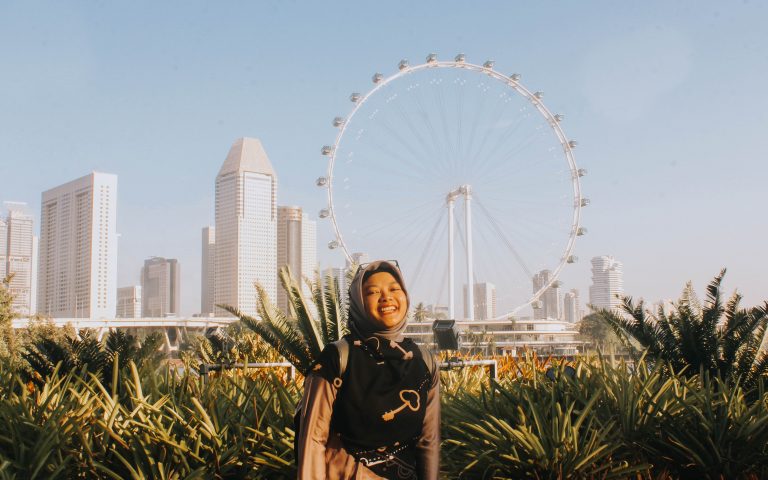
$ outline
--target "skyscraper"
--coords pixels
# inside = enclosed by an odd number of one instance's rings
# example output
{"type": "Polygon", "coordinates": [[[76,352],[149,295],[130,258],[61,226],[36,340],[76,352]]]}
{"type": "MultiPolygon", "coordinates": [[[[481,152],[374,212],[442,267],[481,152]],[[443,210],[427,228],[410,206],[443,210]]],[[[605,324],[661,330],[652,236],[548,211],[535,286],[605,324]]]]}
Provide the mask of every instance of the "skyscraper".
{"type": "Polygon", "coordinates": [[[565,293],[563,297],[563,312],[565,322],[575,323],[581,320],[580,315],[579,293],[577,289],[571,289],[570,291],[565,293]]]}
{"type": "Polygon", "coordinates": [[[315,271],[318,267],[317,250],[317,226],[315,221],[310,219],[309,215],[303,212],[302,219],[302,260],[302,274],[310,278],[314,278],[315,271]]]}
{"type": "Polygon", "coordinates": [[[117,303],[116,318],[142,318],[142,307],[141,286],[128,286],[118,288],[117,293],[117,303]]]}
{"type": "MultiPolygon", "coordinates": [[[[276,299],[277,289],[277,211],[276,204],[277,178],[269,159],[260,141],[252,138],[239,138],[232,146],[216,178],[216,204],[215,211],[216,247],[214,290],[214,304],[223,304],[233,306],[250,315],[256,315],[256,291],[253,285],[257,282],[262,285],[271,299],[276,299]]],[[[228,315],[225,311],[215,307],[217,315],[228,315]]]]}
{"type": "Polygon", "coordinates": [[[335,281],[338,289],[340,299],[342,306],[346,306],[348,302],[349,292],[349,287],[347,279],[347,268],[330,267],[325,270],[323,274],[323,282],[329,275],[335,281]]]}
{"type": "MultiPolygon", "coordinates": [[[[311,294],[302,278],[307,277],[312,279],[317,260],[316,235],[316,224],[305,215],[300,207],[292,206],[278,206],[277,235],[277,262],[276,267],[278,271],[285,266],[288,266],[293,276],[299,283],[307,300],[311,294]]],[[[283,311],[287,311],[288,305],[288,298],[286,293],[282,288],[278,290],[277,304],[283,311]]]]}
{"type": "Polygon", "coordinates": [[[33,233],[33,218],[27,209],[26,204],[14,202],[4,202],[4,206],[7,211],[7,215],[0,218],[0,280],[11,274],[13,275],[9,285],[9,291],[14,298],[12,305],[13,310],[19,314],[25,316],[34,313],[36,309],[34,301],[36,286],[35,281],[36,253],[37,240],[33,233]]]}
{"type": "Polygon", "coordinates": [[[42,193],[41,230],[37,300],[38,313],[54,317],[100,318],[114,318],[116,311],[117,238],[116,229],[117,175],[95,172],[42,193]]]}
{"type": "MultiPolygon", "coordinates": [[[[561,317],[560,302],[560,282],[556,280],[539,296],[540,308],[534,308],[534,319],[546,319],[559,320],[561,317]]],[[[534,275],[533,280],[533,293],[537,292],[552,280],[552,275],[550,270],[545,269],[534,275]]]]}
{"type": "Polygon", "coordinates": [[[213,315],[214,311],[215,271],[215,227],[211,226],[206,226],[202,230],[201,278],[201,316],[208,316],[213,315]]]}
{"type": "Polygon", "coordinates": [[[615,260],[613,256],[598,256],[591,259],[592,267],[592,279],[593,283],[590,287],[590,304],[593,309],[614,309],[620,306],[621,300],[619,297],[623,295],[623,277],[622,264],[615,260]]]}
{"type": "Polygon", "coordinates": [[[142,317],[165,317],[179,314],[180,300],[180,270],[178,261],[174,259],[168,259],[160,257],[153,257],[146,260],[142,269],[141,280],[142,317]]]}
{"type": "MultiPolygon", "coordinates": [[[[496,317],[496,289],[495,284],[485,282],[474,284],[474,320],[488,320],[496,317]]],[[[464,317],[469,319],[469,313],[467,309],[468,300],[467,295],[467,284],[463,286],[464,313],[464,317]]]]}

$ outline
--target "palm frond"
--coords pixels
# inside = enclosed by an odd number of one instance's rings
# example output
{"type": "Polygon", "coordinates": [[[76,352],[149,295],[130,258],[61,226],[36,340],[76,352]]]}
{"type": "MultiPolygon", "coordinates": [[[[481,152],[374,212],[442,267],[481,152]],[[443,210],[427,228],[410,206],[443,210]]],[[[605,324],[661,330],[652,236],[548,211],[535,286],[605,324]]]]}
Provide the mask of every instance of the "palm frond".
{"type": "Polygon", "coordinates": [[[288,295],[288,301],[292,306],[296,316],[295,321],[305,340],[308,348],[313,359],[318,358],[325,345],[317,325],[308,306],[305,302],[300,284],[294,279],[291,273],[290,268],[286,266],[280,269],[279,276],[282,285],[288,295]]]}

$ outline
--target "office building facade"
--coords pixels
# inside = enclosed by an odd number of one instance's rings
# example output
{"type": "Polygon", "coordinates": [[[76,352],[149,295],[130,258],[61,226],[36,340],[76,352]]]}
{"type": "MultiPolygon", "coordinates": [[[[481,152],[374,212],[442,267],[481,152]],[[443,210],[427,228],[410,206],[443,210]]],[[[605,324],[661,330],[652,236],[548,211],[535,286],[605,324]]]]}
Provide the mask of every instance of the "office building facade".
{"type": "Polygon", "coordinates": [[[116,318],[142,318],[142,307],[141,286],[127,286],[118,288],[117,293],[117,301],[116,318]]]}
{"type": "Polygon", "coordinates": [[[33,218],[25,204],[16,202],[4,202],[5,213],[0,217],[0,281],[11,275],[8,287],[9,292],[13,297],[12,310],[23,317],[33,314],[36,309],[35,297],[36,285],[36,259],[37,239],[34,235],[33,218]]]}
{"type": "Polygon", "coordinates": [[[39,314],[54,317],[91,318],[114,318],[116,311],[117,236],[116,231],[117,196],[117,175],[95,172],[42,193],[37,300],[39,314]]]}
{"type": "Polygon", "coordinates": [[[214,313],[215,272],[215,227],[211,226],[202,228],[201,270],[201,316],[212,316],[214,313]]]}
{"type": "MultiPolygon", "coordinates": [[[[277,177],[269,159],[260,141],[252,138],[239,138],[232,146],[216,178],[215,209],[215,242],[214,305],[223,304],[237,308],[246,314],[255,315],[257,300],[254,284],[259,282],[271,299],[276,299],[278,286],[276,266],[277,262],[277,177]]],[[[215,315],[230,315],[218,307],[214,307],[215,315]]]]}
{"type": "Polygon", "coordinates": [[[141,294],[142,300],[142,318],[177,316],[180,310],[180,268],[178,260],[159,257],[153,257],[145,260],[141,276],[142,280],[141,284],[142,290],[141,294]]]}
{"type": "MultiPolygon", "coordinates": [[[[292,206],[278,206],[277,236],[277,263],[276,267],[278,271],[287,266],[294,278],[301,285],[304,296],[309,301],[311,297],[311,293],[304,280],[305,276],[314,281],[314,272],[317,260],[316,235],[316,223],[310,220],[300,207],[292,206]]],[[[284,311],[288,311],[288,298],[284,288],[278,288],[277,305],[284,311]]]]}
{"type": "MultiPolygon", "coordinates": [[[[474,320],[489,320],[497,317],[496,306],[496,288],[494,284],[486,282],[481,283],[475,283],[473,292],[474,298],[474,320]]],[[[464,312],[464,318],[469,318],[467,291],[467,284],[463,288],[464,312]]]]}
{"type": "Polygon", "coordinates": [[[589,291],[590,303],[592,309],[606,309],[610,310],[617,309],[621,304],[621,297],[624,293],[623,286],[623,265],[612,256],[597,256],[591,259],[592,269],[592,284],[589,291]]]}
{"type": "MultiPolygon", "coordinates": [[[[534,306],[534,319],[544,319],[557,320],[561,319],[560,282],[556,280],[539,296],[538,301],[534,306]]],[[[533,294],[539,291],[552,281],[552,275],[551,271],[545,269],[534,275],[533,280],[533,294]]]]}
{"type": "Polygon", "coordinates": [[[563,320],[569,323],[575,323],[581,321],[581,314],[579,298],[579,293],[577,289],[572,289],[563,295],[563,320]]]}

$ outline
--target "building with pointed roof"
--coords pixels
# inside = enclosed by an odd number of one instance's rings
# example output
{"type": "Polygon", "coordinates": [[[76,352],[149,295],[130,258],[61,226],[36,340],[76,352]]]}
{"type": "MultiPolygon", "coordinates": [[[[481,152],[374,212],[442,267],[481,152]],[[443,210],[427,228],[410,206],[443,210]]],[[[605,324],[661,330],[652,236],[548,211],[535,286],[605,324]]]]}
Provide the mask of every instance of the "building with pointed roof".
{"type": "MultiPolygon", "coordinates": [[[[247,314],[254,315],[256,311],[256,296],[255,283],[262,285],[271,299],[277,298],[277,208],[276,203],[277,177],[270,161],[260,141],[253,138],[240,138],[234,142],[216,178],[215,209],[214,305],[224,304],[235,307],[247,314]]],[[[215,311],[216,316],[226,315],[225,311],[216,306],[215,311]]]]}

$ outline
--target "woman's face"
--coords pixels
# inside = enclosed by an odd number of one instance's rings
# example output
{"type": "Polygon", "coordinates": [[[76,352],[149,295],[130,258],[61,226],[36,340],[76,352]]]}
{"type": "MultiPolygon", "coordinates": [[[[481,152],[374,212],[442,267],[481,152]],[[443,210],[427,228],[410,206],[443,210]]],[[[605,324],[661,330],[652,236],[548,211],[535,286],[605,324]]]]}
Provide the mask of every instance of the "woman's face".
{"type": "Polygon", "coordinates": [[[365,311],[382,329],[389,329],[399,325],[406,315],[408,304],[407,297],[401,286],[392,274],[388,272],[373,273],[364,283],[362,289],[365,311]]]}

